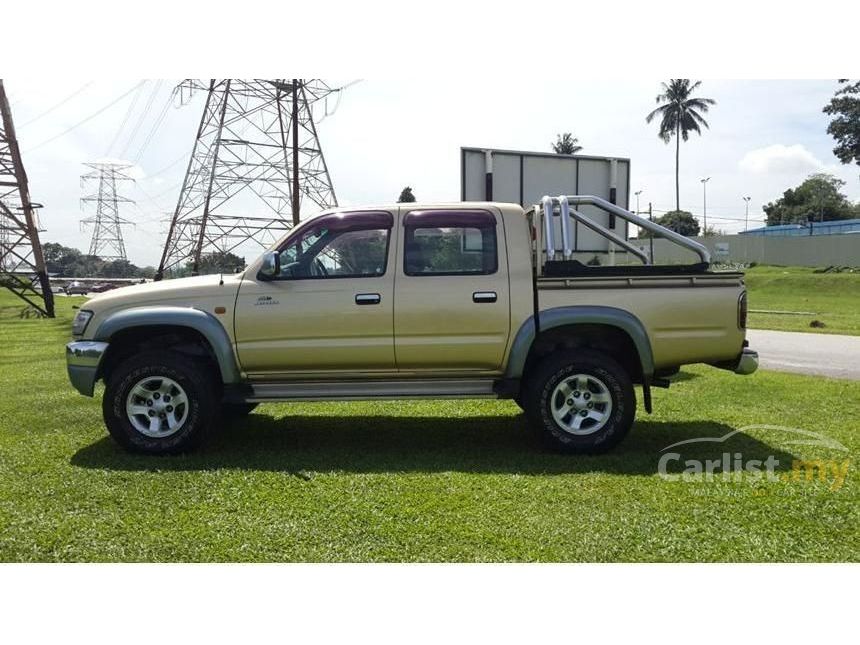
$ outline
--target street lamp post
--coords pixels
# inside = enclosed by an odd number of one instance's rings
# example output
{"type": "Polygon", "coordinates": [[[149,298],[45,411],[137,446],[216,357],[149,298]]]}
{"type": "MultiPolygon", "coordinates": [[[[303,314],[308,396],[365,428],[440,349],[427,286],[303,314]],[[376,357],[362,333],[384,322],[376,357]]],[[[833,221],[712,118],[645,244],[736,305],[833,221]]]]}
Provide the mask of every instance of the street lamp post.
{"type": "Polygon", "coordinates": [[[640,211],[640,204],[639,200],[640,194],[644,191],[641,189],[634,193],[636,197],[636,214],[639,215],[640,211]]]}
{"type": "Polygon", "coordinates": [[[702,231],[703,237],[707,232],[707,226],[706,203],[706,186],[707,182],[712,178],[710,177],[700,179],[703,186],[703,233],[702,231]]]}
{"type": "Polygon", "coordinates": [[[745,209],[745,232],[749,231],[748,230],[749,205],[751,198],[750,196],[746,196],[742,198],[746,202],[745,209]]]}

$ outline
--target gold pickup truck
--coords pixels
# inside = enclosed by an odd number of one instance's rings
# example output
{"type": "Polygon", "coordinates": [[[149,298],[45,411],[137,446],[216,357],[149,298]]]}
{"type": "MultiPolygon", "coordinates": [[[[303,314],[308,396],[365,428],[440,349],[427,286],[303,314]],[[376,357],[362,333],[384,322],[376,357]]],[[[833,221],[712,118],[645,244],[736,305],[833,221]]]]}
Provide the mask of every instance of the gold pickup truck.
{"type": "Polygon", "coordinates": [[[125,448],[153,454],[191,450],[226,416],[247,414],[261,402],[425,398],[505,398],[515,400],[552,448],[575,453],[607,451],[631,429],[637,403],[633,384],[640,384],[644,409],[651,411],[650,387],[669,387],[668,377],[686,363],[706,363],[747,375],[757,369],[757,356],[745,342],[746,296],[742,274],[711,272],[706,248],[594,196],[547,197],[532,209],[501,203],[416,204],[331,210],[303,222],[239,274],[195,276],[117,289],[91,299],[77,314],[66,353],[70,381],[80,393],[93,397],[95,382],[104,380],[103,413],[108,432],[125,448]],[[698,261],[682,266],[651,266],[645,253],[578,211],[584,205],[601,208],[688,248],[698,261]],[[588,266],[578,261],[571,240],[574,221],[602,234],[626,257],[638,257],[642,265],[588,266]]]}

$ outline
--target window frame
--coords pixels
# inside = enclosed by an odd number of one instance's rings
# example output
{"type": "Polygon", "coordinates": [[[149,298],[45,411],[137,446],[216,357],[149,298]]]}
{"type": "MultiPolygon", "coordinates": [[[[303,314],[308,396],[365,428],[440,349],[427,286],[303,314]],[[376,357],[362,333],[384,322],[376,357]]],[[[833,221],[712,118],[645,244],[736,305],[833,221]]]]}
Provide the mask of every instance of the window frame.
{"type": "Polygon", "coordinates": [[[357,231],[385,231],[386,239],[384,255],[384,262],[381,273],[346,275],[288,276],[280,275],[274,276],[268,281],[288,281],[354,279],[364,279],[385,278],[388,272],[392,233],[394,226],[394,215],[389,211],[375,210],[373,211],[343,211],[319,216],[312,219],[296,229],[276,249],[276,253],[279,255],[312,227],[331,221],[335,225],[328,230],[336,230],[341,227],[343,233],[357,231]],[[379,223],[368,223],[363,225],[359,223],[362,215],[378,218],[379,223]],[[356,223],[350,223],[349,218],[355,218],[356,223]]]}
{"type": "Polygon", "coordinates": [[[403,217],[403,256],[402,269],[405,276],[412,277],[473,277],[493,275],[497,274],[499,270],[499,244],[497,219],[493,213],[487,210],[479,209],[443,210],[422,210],[408,211],[403,217]],[[411,233],[418,229],[438,229],[440,228],[477,229],[482,232],[487,229],[491,229],[494,241],[493,270],[468,271],[412,272],[408,271],[407,245],[411,233]],[[410,223],[410,220],[418,220],[418,223],[410,223]]]}

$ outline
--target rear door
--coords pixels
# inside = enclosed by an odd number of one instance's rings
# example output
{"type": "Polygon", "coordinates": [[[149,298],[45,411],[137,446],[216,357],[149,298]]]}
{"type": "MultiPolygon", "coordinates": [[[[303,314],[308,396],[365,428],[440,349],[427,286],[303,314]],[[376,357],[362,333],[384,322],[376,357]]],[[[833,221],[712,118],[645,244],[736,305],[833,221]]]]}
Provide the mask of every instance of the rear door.
{"type": "Polygon", "coordinates": [[[502,217],[498,212],[485,209],[429,209],[411,210],[401,207],[395,288],[394,333],[397,368],[402,372],[428,372],[471,371],[500,372],[510,331],[510,302],[507,257],[502,217]]]}

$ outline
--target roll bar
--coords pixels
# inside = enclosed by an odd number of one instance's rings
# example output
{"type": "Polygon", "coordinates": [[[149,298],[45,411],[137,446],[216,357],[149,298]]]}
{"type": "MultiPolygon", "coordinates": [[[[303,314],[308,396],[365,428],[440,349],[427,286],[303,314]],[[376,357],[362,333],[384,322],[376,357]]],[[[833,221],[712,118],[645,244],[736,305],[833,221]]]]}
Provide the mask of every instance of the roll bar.
{"type": "Polygon", "coordinates": [[[544,217],[546,260],[554,260],[556,252],[552,219],[555,201],[559,203],[560,213],[562,214],[561,227],[564,259],[569,259],[572,254],[569,231],[566,214],[635,255],[645,263],[649,263],[645,254],[625,240],[588,218],[571,206],[591,205],[667,239],[676,244],[697,254],[703,263],[710,264],[710,253],[705,246],[676,232],[637,215],[606,200],[592,195],[564,195],[556,197],[544,196],[541,201],[544,217]]]}
{"type": "Polygon", "coordinates": [[[572,252],[569,228],[570,206],[566,196],[560,196],[559,198],[561,222],[561,231],[563,242],[563,260],[569,260],[572,256],[573,252],[572,252]]]}
{"type": "Polygon", "coordinates": [[[697,254],[703,263],[710,264],[710,253],[705,246],[672,230],[641,217],[608,201],[598,197],[589,195],[582,195],[578,196],[568,196],[569,203],[573,205],[591,205],[613,214],[639,227],[661,236],[697,254]]]}
{"type": "Polygon", "coordinates": [[[573,210],[569,212],[573,218],[588,228],[604,236],[619,246],[623,248],[637,257],[645,264],[650,264],[650,260],[647,254],[624,239],[599,224],[588,218],[577,210],[573,210]]]}
{"type": "Polygon", "coordinates": [[[544,230],[546,254],[547,261],[555,260],[555,253],[554,230],[552,218],[553,214],[553,198],[545,195],[542,199],[542,203],[544,215],[544,230]]]}

